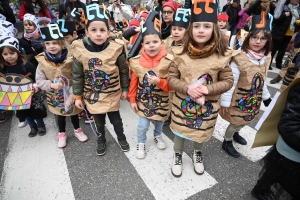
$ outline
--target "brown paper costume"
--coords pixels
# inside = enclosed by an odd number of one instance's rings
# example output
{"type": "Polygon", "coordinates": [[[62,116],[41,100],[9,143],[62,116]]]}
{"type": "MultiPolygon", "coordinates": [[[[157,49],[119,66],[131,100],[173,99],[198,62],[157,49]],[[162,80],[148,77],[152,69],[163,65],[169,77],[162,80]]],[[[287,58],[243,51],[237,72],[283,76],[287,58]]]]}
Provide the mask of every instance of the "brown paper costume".
{"type": "MultiPolygon", "coordinates": [[[[172,121],[170,127],[172,130],[183,135],[183,136],[199,143],[207,142],[212,136],[218,115],[219,109],[219,103],[220,95],[210,96],[205,96],[205,104],[201,106],[193,101],[188,95],[175,92],[172,103],[172,109],[171,113],[172,117],[172,121]]],[[[181,75],[181,80],[190,83],[194,80],[205,78],[207,85],[218,81],[218,73],[227,66],[231,59],[233,51],[228,49],[225,53],[225,56],[219,56],[215,54],[200,60],[198,59],[190,59],[187,54],[179,55],[183,49],[179,47],[172,48],[174,55],[174,61],[176,64],[181,75]]]]}
{"type": "Polygon", "coordinates": [[[116,39],[115,41],[111,40],[107,48],[100,52],[91,52],[86,49],[83,44],[82,40],[74,41],[72,45],[73,55],[83,66],[85,77],[84,76],[85,82],[83,95],[83,99],[90,113],[95,114],[101,114],[109,112],[118,111],[120,106],[121,89],[119,77],[119,70],[115,63],[117,59],[122,52],[123,46],[123,41],[116,39]]]}
{"type": "Polygon", "coordinates": [[[154,68],[145,68],[141,66],[139,61],[140,56],[136,56],[130,60],[130,66],[134,73],[139,79],[138,88],[136,98],[137,102],[138,110],[137,114],[142,117],[155,120],[164,121],[169,118],[169,92],[164,91],[155,85],[149,84],[146,78],[148,74],[154,76],[161,78],[166,78],[168,71],[170,63],[171,64],[173,56],[167,53],[167,56],[161,60],[159,65],[154,68]]]}
{"type": "Polygon", "coordinates": [[[239,80],[237,84],[231,100],[231,105],[225,113],[220,112],[220,114],[224,119],[233,124],[240,125],[245,125],[258,118],[258,116],[262,100],[262,96],[263,86],[264,86],[271,57],[269,53],[263,65],[256,65],[250,62],[246,52],[241,52],[240,54],[233,57],[234,62],[238,65],[240,72],[239,80]]]}
{"type": "MultiPolygon", "coordinates": [[[[71,54],[69,53],[64,63],[56,64],[52,62],[47,59],[45,53],[42,53],[35,57],[38,62],[39,62],[39,66],[40,70],[44,73],[48,80],[51,80],[53,83],[55,79],[60,79],[62,80],[71,87],[72,85],[72,64],[73,62],[71,54]]],[[[58,115],[69,116],[75,115],[83,111],[79,109],[75,106],[67,113],[65,110],[63,89],[59,91],[47,91],[47,102],[49,110],[54,114],[58,115]]]]}

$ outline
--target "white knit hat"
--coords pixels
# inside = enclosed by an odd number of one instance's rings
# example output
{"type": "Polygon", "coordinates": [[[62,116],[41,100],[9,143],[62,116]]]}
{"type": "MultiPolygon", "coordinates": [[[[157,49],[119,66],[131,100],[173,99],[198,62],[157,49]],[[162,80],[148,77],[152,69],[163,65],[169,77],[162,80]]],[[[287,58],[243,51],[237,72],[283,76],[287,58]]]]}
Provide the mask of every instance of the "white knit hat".
{"type": "Polygon", "coordinates": [[[33,22],[37,25],[41,23],[42,22],[46,22],[47,24],[51,22],[51,20],[46,17],[36,17],[33,15],[29,13],[27,13],[24,15],[24,19],[22,20],[26,21],[24,20],[29,20],[33,22]]]}
{"type": "Polygon", "coordinates": [[[1,36],[0,39],[0,48],[4,46],[8,46],[13,47],[18,50],[19,50],[19,42],[17,38],[13,37],[5,36],[1,36]]]}
{"type": "Polygon", "coordinates": [[[18,31],[11,22],[5,21],[0,21],[0,30],[2,29],[6,29],[12,33],[13,33],[14,36],[16,36],[18,32],[18,31]]]}

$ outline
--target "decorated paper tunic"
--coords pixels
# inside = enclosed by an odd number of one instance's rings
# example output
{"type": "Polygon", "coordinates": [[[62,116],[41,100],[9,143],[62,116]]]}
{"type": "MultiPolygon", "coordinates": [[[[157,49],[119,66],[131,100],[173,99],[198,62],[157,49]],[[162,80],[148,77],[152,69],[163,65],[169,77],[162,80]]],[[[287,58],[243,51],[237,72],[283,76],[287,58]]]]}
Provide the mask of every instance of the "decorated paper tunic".
{"type": "Polygon", "coordinates": [[[90,113],[95,114],[101,114],[109,112],[118,111],[120,106],[121,88],[120,84],[119,71],[118,67],[115,64],[117,59],[122,52],[123,46],[123,42],[117,39],[115,40],[111,40],[107,48],[100,52],[91,52],[87,50],[84,46],[82,40],[74,41],[72,45],[73,55],[83,66],[84,74],[84,84],[83,99],[90,113]]]}
{"type": "MultiPolygon", "coordinates": [[[[47,59],[45,53],[42,53],[35,57],[39,63],[39,67],[40,69],[45,75],[47,79],[52,81],[53,82],[63,81],[65,85],[71,87],[72,85],[72,62],[73,62],[71,54],[68,54],[66,60],[62,63],[56,64],[52,62],[47,59]]],[[[64,91],[62,88],[61,90],[47,91],[47,102],[49,110],[54,114],[59,115],[70,116],[75,115],[81,112],[83,110],[78,109],[75,105],[71,109],[67,110],[69,112],[66,112],[65,107],[64,91]]]]}
{"type": "MultiPolygon", "coordinates": [[[[182,137],[201,143],[208,141],[212,136],[218,115],[219,109],[219,103],[220,95],[209,96],[205,96],[205,102],[203,106],[201,106],[194,101],[186,94],[175,92],[172,103],[172,119],[170,127],[174,133],[182,137]]],[[[185,82],[190,83],[195,80],[202,78],[206,79],[206,85],[212,84],[218,81],[218,73],[224,69],[228,64],[231,59],[232,50],[227,50],[224,56],[219,56],[215,54],[202,59],[191,59],[187,54],[177,55],[182,52],[182,48],[172,48],[174,55],[174,61],[176,64],[181,75],[180,79],[185,82]]]]}
{"type": "Polygon", "coordinates": [[[146,78],[148,74],[152,76],[156,76],[160,78],[166,78],[170,64],[172,61],[172,55],[167,54],[167,56],[161,60],[158,66],[154,68],[146,68],[142,67],[139,61],[140,55],[135,57],[130,60],[130,66],[134,73],[139,79],[138,89],[136,97],[137,102],[138,110],[137,114],[142,117],[155,120],[165,121],[169,116],[169,92],[165,92],[160,88],[153,84],[149,84],[146,78]]]}
{"type": "Polygon", "coordinates": [[[239,80],[233,93],[232,100],[227,112],[224,113],[220,112],[220,115],[226,120],[233,124],[240,125],[244,125],[248,124],[254,120],[258,118],[258,116],[262,100],[263,85],[265,84],[267,73],[271,59],[271,54],[268,55],[263,65],[257,65],[249,61],[249,59],[246,53],[244,51],[238,55],[233,57],[234,62],[236,63],[239,68],[240,72],[239,80]]]}

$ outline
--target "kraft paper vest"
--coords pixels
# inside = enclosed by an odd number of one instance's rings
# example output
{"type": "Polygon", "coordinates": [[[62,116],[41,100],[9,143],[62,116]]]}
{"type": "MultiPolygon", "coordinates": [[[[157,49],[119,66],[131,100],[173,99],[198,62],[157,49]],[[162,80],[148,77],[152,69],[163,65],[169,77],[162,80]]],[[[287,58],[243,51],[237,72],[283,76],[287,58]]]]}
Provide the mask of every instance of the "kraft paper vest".
{"type": "Polygon", "coordinates": [[[117,59],[122,52],[123,46],[123,41],[117,39],[115,40],[110,40],[110,43],[107,48],[100,52],[91,52],[86,49],[83,44],[82,40],[74,41],[72,45],[73,55],[83,66],[84,74],[84,86],[83,99],[90,113],[95,114],[101,114],[109,112],[118,111],[120,107],[120,99],[122,91],[120,86],[119,69],[115,64],[117,59]]]}
{"type": "Polygon", "coordinates": [[[139,78],[138,89],[136,97],[137,102],[138,110],[137,114],[142,117],[155,120],[164,121],[168,119],[170,111],[169,100],[169,92],[164,91],[155,85],[149,84],[146,78],[148,74],[153,76],[157,76],[157,77],[166,79],[168,72],[169,67],[172,61],[173,56],[167,53],[167,56],[161,60],[159,65],[155,68],[146,68],[142,67],[139,61],[140,59],[140,55],[130,59],[130,64],[131,68],[137,77],[139,78]]]}
{"type": "MultiPolygon", "coordinates": [[[[205,96],[205,104],[201,106],[195,102],[186,94],[175,92],[172,102],[172,108],[171,112],[172,118],[170,128],[174,131],[191,140],[201,143],[208,141],[212,136],[218,115],[219,109],[219,103],[220,95],[209,96],[205,96]]],[[[231,59],[233,51],[229,48],[223,57],[215,54],[203,59],[191,59],[187,54],[179,55],[183,49],[179,47],[177,48],[172,48],[174,55],[174,61],[176,64],[181,75],[180,79],[185,82],[190,83],[194,80],[202,78],[206,78],[206,84],[212,84],[218,81],[218,74],[227,66],[231,59]]]]}
{"type": "Polygon", "coordinates": [[[265,83],[268,69],[271,61],[271,54],[268,54],[264,64],[260,65],[253,64],[249,59],[245,52],[241,52],[241,53],[233,57],[234,62],[238,65],[240,71],[240,75],[239,80],[233,93],[230,108],[229,106],[228,111],[223,114],[221,111],[220,114],[224,119],[233,124],[238,125],[245,125],[257,119],[262,101],[262,97],[263,87],[265,83]]]}
{"type": "MultiPolygon", "coordinates": [[[[47,79],[52,81],[53,83],[55,79],[59,80],[57,79],[63,80],[66,85],[69,84],[69,87],[73,86],[72,85],[72,64],[73,62],[72,57],[70,53],[68,53],[66,60],[62,63],[57,65],[47,59],[45,53],[41,53],[35,57],[38,62],[39,62],[39,66],[40,70],[44,73],[47,79]]],[[[75,115],[81,112],[82,110],[77,108],[74,104],[73,108],[66,112],[65,107],[64,100],[65,102],[63,89],[59,91],[48,91],[46,92],[47,98],[47,104],[50,112],[57,115],[70,116],[75,115]]]]}

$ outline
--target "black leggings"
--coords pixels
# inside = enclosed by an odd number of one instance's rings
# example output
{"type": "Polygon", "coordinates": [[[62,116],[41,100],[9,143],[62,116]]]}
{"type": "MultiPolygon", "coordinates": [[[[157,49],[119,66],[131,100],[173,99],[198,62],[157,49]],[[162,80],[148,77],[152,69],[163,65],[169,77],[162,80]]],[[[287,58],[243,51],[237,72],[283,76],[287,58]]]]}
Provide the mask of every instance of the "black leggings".
{"type": "MultiPolygon", "coordinates": [[[[57,121],[59,129],[59,132],[66,132],[65,128],[66,126],[66,116],[57,115],[57,121]]],[[[71,117],[71,121],[75,130],[79,128],[80,127],[79,124],[79,120],[78,115],[72,115],[74,116],[69,116],[71,117]]]]}

